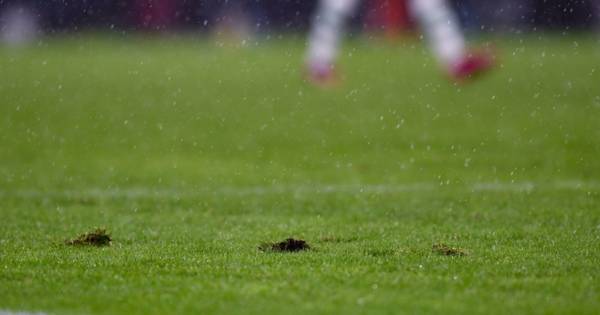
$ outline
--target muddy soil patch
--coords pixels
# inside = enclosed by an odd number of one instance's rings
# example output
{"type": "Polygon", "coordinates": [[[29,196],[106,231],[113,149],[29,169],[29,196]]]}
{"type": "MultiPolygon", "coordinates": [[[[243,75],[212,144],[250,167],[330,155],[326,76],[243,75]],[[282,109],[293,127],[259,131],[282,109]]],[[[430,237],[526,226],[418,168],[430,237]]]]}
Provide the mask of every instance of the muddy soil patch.
{"type": "Polygon", "coordinates": [[[439,244],[434,244],[432,247],[432,252],[445,256],[467,256],[468,252],[464,249],[456,247],[452,247],[442,243],[437,243],[439,244]]]}
{"type": "Polygon", "coordinates": [[[307,250],[311,248],[307,242],[303,240],[289,238],[283,241],[274,243],[265,243],[261,244],[258,248],[262,251],[281,252],[295,252],[307,250]]]}
{"type": "Polygon", "coordinates": [[[90,232],[82,234],[76,238],[70,240],[66,240],[65,243],[66,245],[79,246],[108,246],[111,244],[112,240],[111,236],[107,233],[106,229],[96,229],[90,232]]]}

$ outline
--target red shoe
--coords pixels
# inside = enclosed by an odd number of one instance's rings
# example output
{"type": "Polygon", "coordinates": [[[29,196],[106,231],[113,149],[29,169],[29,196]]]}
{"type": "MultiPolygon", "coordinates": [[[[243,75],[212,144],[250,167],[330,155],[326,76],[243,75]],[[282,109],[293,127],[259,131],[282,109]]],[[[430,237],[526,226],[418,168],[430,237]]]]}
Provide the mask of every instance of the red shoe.
{"type": "Polygon", "coordinates": [[[492,69],[494,65],[494,57],[491,53],[487,52],[471,52],[463,57],[459,62],[450,67],[449,73],[452,79],[458,82],[463,82],[472,79],[476,78],[492,69]]]}
{"type": "Polygon", "coordinates": [[[305,73],[305,79],[312,84],[318,87],[323,88],[332,88],[338,85],[340,80],[335,70],[335,66],[328,64],[310,63],[306,66],[305,73]]]}

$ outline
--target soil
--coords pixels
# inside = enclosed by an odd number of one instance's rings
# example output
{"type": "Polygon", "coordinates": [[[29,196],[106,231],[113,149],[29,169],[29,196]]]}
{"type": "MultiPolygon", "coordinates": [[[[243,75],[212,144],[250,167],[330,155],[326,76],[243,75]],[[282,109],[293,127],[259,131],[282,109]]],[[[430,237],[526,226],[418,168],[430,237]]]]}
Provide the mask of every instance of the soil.
{"type": "Polygon", "coordinates": [[[283,241],[275,243],[264,243],[259,246],[259,250],[263,251],[284,252],[295,252],[307,250],[311,248],[307,242],[303,240],[299,240],[291,238],[289,238],[283,241]]]}
{"type": "Polygon", "coordinates": [[[432,247],[432,251],[435,253],[446,256],[467,256],[468,252],[462,248],[452,247],[442,243],[438,243],[440,244],[434,244],[432,247]]]}
{"type": "Polygon", "coordinates": [[[65,241],[66,245],[91,246],[109,246],[112,240],[110,235],[106,231],[106,229],[97,229],[87,233],[82,234],[74,239],[65,241]]]}

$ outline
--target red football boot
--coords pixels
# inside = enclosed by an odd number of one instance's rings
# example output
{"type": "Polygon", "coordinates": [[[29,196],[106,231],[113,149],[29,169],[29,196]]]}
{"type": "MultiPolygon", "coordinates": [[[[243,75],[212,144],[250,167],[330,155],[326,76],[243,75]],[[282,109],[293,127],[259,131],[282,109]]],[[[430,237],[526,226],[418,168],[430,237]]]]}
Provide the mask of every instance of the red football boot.
{"type": "Polygon", "coordinates": [[[471,52],[466,55],[456,63],[450,66],[449,73],[450,77],[455,81],[462,82],[475,78],[491,70],[494,65],[494,56],[488,52],[471,52]]]}
{"type": "Polygon", "coordinates": [[[310,83],[318,87],[323,88],[332,88],[338,85],[340,80],[337,74],[334,66],[330,64],[320,63],[308,63],[305,69],[305,79],[310,83]]]}

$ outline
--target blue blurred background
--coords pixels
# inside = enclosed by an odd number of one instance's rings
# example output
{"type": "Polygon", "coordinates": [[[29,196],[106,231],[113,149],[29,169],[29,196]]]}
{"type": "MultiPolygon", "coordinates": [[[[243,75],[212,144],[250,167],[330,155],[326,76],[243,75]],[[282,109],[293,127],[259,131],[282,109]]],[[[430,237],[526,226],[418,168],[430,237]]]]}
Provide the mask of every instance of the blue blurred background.
{"type": "MultiPolygon", "coordinates": [[[[163,0],[0,0],[0,23],[5,41],[18,41],[34,35],[91,30],[107,30],[121,32],[141,31],[148,32],[168,32],[185,31],[208,32],[219,30],[251,34],[286,31],[299,32],[307,29],[316,0],[163,0]]],[[[453,4],[459,13],[465,28],[472,31],[503,32],[517,32],[542,30],[577,31],[595,29],[600,23],[600,0],[452,0],[453,4]]],[[[365,0],[353,23],[355,29],[377,31],[382,31],[389,34],[398,34],[411,29],[413,24],[407,13],[405,0],[365,0]]]]}

